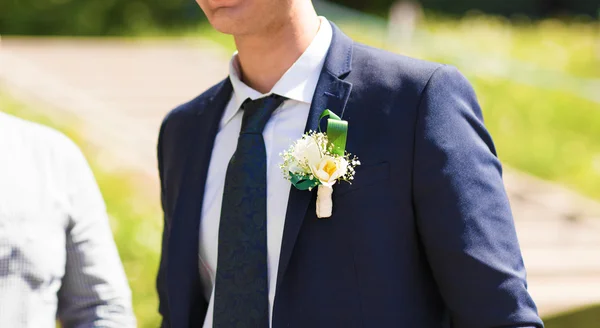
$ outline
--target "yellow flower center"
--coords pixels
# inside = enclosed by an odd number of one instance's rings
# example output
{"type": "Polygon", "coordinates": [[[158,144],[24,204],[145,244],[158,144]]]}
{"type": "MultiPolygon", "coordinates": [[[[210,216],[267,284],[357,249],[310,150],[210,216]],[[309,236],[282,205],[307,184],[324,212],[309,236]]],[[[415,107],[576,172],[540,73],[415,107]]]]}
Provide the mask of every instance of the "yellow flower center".
{"type": "Polygon", "coordinates": [[[324,167],[323,166],[323,171],[325,171],[330,177],[336,172],[337,168],[335,161],[331,160],[327,160],[324,167]]]}

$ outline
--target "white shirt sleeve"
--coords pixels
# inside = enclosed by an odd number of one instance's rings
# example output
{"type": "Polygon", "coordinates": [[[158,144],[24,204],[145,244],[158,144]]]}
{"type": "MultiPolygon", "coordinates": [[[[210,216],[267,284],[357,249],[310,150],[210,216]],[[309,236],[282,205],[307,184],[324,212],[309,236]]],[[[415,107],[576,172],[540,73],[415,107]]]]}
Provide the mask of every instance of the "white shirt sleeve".
{"type": "Polygon", "coordinates": [[[67,171],[66,187],[68,196],[69,222],[66,232],[66,269],[59,295],[58,317],[64,327],[135,327],[136,323],[131,304],[131,293],[112,234],[104,202],[91,170],[79,149],[72,142],[66,141],[64,155],[64,167],[67,171]]]}

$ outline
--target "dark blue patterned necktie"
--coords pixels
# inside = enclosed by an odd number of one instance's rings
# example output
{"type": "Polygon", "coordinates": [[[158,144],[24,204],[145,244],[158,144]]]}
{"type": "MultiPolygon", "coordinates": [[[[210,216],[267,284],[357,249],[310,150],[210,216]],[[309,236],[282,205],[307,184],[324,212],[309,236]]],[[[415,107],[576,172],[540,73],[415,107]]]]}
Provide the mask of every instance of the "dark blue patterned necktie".
{"type": "Polygon", "coordinates": [[[283,103],[285,98],[274,95],[252,101],[247,100],[242,106],[244,112],[242,125],[236,151],[230,160],[226,175],[219,230],[217,268],[215,290],[213,328],[269,328],[269,320],[267,250],[267,196],[266,192],[267,172],[266,150],[262,133],[273,111],[283,103]]]}

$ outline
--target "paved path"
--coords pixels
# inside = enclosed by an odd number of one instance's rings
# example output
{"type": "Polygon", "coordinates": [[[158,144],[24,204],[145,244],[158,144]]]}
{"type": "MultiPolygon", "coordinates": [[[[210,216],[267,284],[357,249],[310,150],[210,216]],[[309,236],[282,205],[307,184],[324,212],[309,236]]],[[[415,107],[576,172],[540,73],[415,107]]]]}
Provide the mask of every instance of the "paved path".
{"type": "MultiPolygon", "coordinates": [[[[143,41],[56,39],[4,39],[0,49],[0,87],[22,99],[52,112],[53,116],[60,119],[78,119],[88,141],[101,151],[99,157],[105,165],[130,166],[147,174],[152,186],[156,190],[155,143],[161,119],[169,109],[191,98],[226,76],[228,53],[208,42],[196,40],[165,40],[143,41]]],[[[529,274],[530,289],[540,308],[541,313],[545,315],[593,303],[600,303],[600,204],[560,187],[512,170],[506,170],[505,180],[515,215],[518,232],[529,274]]]]}

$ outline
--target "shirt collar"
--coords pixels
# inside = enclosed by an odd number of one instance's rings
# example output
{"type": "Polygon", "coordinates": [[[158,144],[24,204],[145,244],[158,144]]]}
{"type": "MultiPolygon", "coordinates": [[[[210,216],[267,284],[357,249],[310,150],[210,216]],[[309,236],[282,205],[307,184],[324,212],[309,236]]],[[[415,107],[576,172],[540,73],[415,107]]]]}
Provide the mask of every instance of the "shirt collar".
{"type": "Polygon", "coordinates": [[[222,123],[226,123],[233,118],[245,100],[249,98],[254,100],[272,94],[276,94],[302,103],[309,104],[311,103],[332,39],[332,28],[327,19],[323,17],[319,17],[321,22],[319,30],[310,45],[298,59],[286,72],[276,84],[270,92],[266,94],[262,94],[248,86],[240,80],[240,70],[237,52],[235,52],[230,62],[229,69],[229,75],[233,88],[233,96],[234,106],[228,106],[228,110],[224,114],[222,123]]]}

